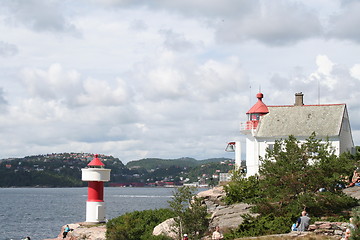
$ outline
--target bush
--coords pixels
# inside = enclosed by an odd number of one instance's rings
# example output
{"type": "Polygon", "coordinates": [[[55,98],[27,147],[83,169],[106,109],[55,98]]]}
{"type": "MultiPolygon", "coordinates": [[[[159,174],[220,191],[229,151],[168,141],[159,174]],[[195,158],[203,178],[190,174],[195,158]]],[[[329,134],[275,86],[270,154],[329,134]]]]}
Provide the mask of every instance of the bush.
{"type": "Polygon", "coordinates": [[[332,216],[338,219],[345,218],[349,218],[349,209],[358,205],[358,200],[344,194],[335,193],[327,192],[318,192],[314,193],[304,193],[300,195],[296,198],[289,202],[271,202],[264,200],[258,202],[253,209],[255,212],[260,213],[265,215],[269,214],[273,214],[276,216],[281,216],[288,215],[295,216],[299,215],[305,209],[311,216],[316,217],[332,216]]]}
{"type": "Polygon", "coordinates": [[[122,215],[116,218],[110,220],[107,224],[106,239],[111,240],[167,240],[170,238],[163,236],[153,236],[152,233],[154,227],[167,219],[174,217],[173,211],[166,209],[158,209],[156,210],[152,210],[136,211],[122,215]]]}
{"type": "Polygon", "coordinates": [[[225,199],[224,200],[227,205],[243,202],[246,203],[251,203],[255,202],[259,195],[259,184],[257,177],[253,176],[246,178],[240,176],[233,178],[233,179],[229,184],[224,186],[224,189],[226,193],[225,199]]]}

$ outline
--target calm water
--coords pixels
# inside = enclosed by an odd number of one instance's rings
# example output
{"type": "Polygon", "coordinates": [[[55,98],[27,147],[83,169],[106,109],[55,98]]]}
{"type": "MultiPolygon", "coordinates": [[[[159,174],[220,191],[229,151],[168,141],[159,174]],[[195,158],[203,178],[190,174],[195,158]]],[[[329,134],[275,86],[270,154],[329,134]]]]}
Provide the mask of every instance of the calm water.
{"type": "MultiPolygon", "coordinates": [[[[0,240],[7,239],[12,239],[17,240],[29,236],[34,240],[56,237],[60,232],[62,226],[69,223],[73,223],[85,221],[85,210],[87,195],[87,188],[0,188],[0,240]]],[[[131,211],[162,208],[169,207],[167,202],[171,197],[174,189],[166,188],[105,188],[105,194],[104,199],[106,203],[106,210],[107,218],[110,219],[131,211]]]]}

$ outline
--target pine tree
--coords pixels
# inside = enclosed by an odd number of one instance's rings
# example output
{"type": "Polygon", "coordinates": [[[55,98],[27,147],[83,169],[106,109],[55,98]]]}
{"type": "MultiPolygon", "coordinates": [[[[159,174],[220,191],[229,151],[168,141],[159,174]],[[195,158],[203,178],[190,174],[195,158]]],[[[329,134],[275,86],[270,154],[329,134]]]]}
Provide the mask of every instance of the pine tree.
{"type": "Polygon", "coordinates": [[[173,195],[172,200],[168,201],[170,207],[175,213],[175,228],[180,239],[183,234],[187,233],[190,239],[200,239],[203,233],[207,230],[209,222],[207,218],[207,210],[206,206],[203,206],[200,199],[196,197],[194,193],[196,188],[185,186],[176,189],[173,195]]]}
{"type": "Polygon", "coordinates": [[[273,149],[267,149],[267,153],[264,159],[261,159],[261,166],[259,172],[260,177],[259,186],[261,193],[261,198],[262,202],[258,205],[258,210],[262,213],[274,213],[277,215],[291,214],[296,215],[306,208],[313,216],[322,216],[340,212],[349,207],[355,206],[358,203],[353,199],[343,194],[340,188],[344,183],[344,179],[342,176],[349,175],[352,171],[355,165],[354,161],[348,158],[336,156],[330,143],[316,138],[314,133],[304,142],[300,142],[293,136],[289,136],[289,138],[284,140],[278,140],[274,145],[273,149]]]}

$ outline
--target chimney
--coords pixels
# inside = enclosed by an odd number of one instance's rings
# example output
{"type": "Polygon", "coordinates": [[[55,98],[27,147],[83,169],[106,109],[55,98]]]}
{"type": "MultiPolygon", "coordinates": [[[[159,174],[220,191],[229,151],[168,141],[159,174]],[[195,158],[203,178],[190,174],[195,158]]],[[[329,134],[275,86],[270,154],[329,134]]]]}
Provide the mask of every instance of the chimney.
{"type": "Polygon", "coordinates": [[[294,106],[302,106],[304,105],[303,100],[303,93],[301,92],[299,93],[295,93],[295,102],[294,106]]]}

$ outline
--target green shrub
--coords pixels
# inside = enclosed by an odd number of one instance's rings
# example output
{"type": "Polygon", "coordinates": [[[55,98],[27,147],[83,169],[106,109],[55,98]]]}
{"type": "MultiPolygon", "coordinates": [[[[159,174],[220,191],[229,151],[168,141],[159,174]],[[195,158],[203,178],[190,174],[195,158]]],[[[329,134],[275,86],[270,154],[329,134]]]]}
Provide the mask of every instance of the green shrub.
{"type": "Polygon", "coordinates": [[[269,214],[273,214],[276,216],[283,216],[288,215],[295,216],[299,215],[305,209],[311,216],[316,217],[332,216],[338,219],[345,218],[349,218],[349,209],[358,205],[358,200],[344,194],[335,193],[327,192],[318,192],[314,193],[305,193],[298,196],[291,201],[287,202],[271,202],[264,200],[260,200],[253,208],[254,212],[260,213],[265,215],[269,214]]]}
{"type": "Polygon", "coordinates": [[[156,210],[152,210],[136,211],[122,215],[116,218],[110,220],[107,224],[106,239],[111,240],[168,240],[169,238],[162,236],[153,236],[152,233],[154,227],[167,219],[174,217],[174,213],[168,209],[158,209],[156,210]]]}
{"type": "Polygon", "coordinates": [[[246,178],[245,178],[241,176],[233,178],[233,180],[223,187],[226,193],[226,196],[224,200],[227,205],[243,202],[246,203],[251,203],[256,202],[256,200],[259,196],[259,186],[257,177],[253,176],[246,178]]]}

